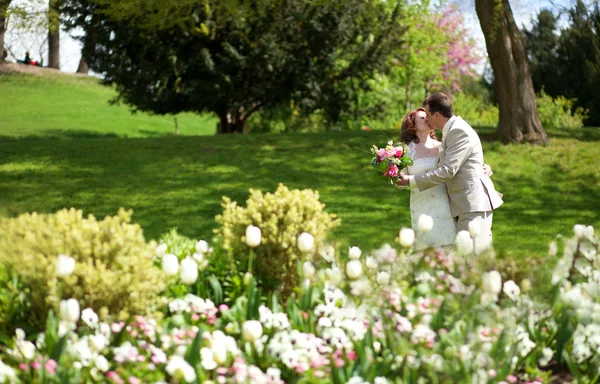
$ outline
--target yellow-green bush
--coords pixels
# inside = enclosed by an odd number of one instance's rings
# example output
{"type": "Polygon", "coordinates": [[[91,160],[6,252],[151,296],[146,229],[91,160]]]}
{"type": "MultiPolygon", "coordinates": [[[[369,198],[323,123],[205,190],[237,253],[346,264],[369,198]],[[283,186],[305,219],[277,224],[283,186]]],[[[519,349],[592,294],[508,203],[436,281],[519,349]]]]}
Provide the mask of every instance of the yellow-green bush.
{"type": "Polygon", "coordinates": [[[280,289],[281,293],[286,297],[298,283],[297,263],[302,255],[297,247],[297,238],[303,231],[313,235],[317,244],[323,240],[331,230],[341,222],[335,216],[324,211],[325,205],[319,201],[319,193],[309,189],[303,190],[290,190],[281,183],[273,194],[250,189],[250,196],[246,202],[246,208],[242,207],[227,197],[223,197],[223,213],[215,218],[219,226],[215,231],[224,248],[230,251],[244,266],[250,249],[245,242],[245,232],[248,225],[260,227],[262,234],[262,242],[255,250],[255,257],[253,261],[253,271],[262,281],[264,287],[268,290],[280,289]]]}
{"type": "Polygon", "coordinates": [[[117,216],[108,216],[101,221],[90,215],[85,219],[81,210],[65,209],[53,214],[24,214],[16,218],[0,220],[0,262],[13,268],[31,289],[31,307],[32,323],[39,325],[45,320],[48,310],[57,307],[60,298],[76,298],[83,308],[90,307],[104,317],[109,314],[122,319],[131,314],[143,314],[152,310],[157,301],[157,294],[164,289],[162,271],[154,265],[155,243],[145,243],[142,230],[139,225],[130,223],[132,212],[120,209],[117,216]],[[55,276],[56,261],[59,254],[68,255],[76,260],[74,274],[60,279],[55,276]]]}

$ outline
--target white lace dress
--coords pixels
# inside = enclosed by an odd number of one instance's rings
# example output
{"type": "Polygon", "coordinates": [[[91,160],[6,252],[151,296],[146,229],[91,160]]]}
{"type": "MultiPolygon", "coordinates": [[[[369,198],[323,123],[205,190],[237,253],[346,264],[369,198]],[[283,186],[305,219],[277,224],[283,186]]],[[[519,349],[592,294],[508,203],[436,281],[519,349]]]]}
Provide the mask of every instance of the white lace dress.
{"type": "MultiPolygon", "coordinates": [[[[412,189],[410,199],[411,222],[412,228],[416,230],[418,219],[421,214],[427,214],[433,218],[433,228],[430,232],[423,234],[417,234],[416,244],[415,248],[420,249],[431,247],[436,247],[454,244],[456,235],[456,227],[454,219],[450,212],[449,199],[445,184],[440,184],[421,192],[417,189],[412,189]]],[[[422,174],[436,168],[437,156],[433,157],[426,157],[415,159],[415,145],[411,142],[409,145],[409,156],[413,161],[413,165],[407,168],[407,174],[416,175],[422,174]]]]}

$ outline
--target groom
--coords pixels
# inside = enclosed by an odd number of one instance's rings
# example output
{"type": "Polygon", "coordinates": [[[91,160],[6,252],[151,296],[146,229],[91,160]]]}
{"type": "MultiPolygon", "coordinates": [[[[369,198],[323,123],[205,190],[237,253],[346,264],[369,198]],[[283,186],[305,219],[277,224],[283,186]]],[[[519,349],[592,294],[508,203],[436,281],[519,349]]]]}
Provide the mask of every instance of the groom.
{"type": "Polygon", "coordinates": [[[482,234],[486,233],[491,237],[492,217],[493,209],[499,207],[503,202],[489,177],[485,175],[482,164],[484,163],[482,146],[479,137],[472,127],[459,116],[454,116],[452,103],[448,96],[442,93],[436,93],[427,97],[423,103],[429,125],[435,129],[442,129],[442,143],[436,168],[422,175],[410,176],[404,176],[396,183],[403,186],[409,185],[422,191],[441,183],[445,183],[449,196],[451,213],[457,224],[457,231],[469,230],[468,223],[477,218],[482,218],[482,234]]]}

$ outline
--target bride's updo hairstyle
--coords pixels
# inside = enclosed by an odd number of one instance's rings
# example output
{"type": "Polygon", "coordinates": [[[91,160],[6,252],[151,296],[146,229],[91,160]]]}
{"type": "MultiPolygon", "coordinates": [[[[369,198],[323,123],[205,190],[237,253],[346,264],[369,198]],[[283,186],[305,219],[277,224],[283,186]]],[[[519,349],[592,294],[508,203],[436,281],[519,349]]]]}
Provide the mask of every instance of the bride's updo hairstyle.
{"type": "MultiPolygon", "coordinates": [[[[403,120],[401,125],[400,140],[401,141],[407,144],[411,142],[419,143],[419,139],[416,134],[416,116],[419,111],[426,112],[425,108],[418,108],[407,113],[403,120]]],[[[430,138],[436,139],[435,133],[434,133],[433,128],[430,133],[430,138]]]]}

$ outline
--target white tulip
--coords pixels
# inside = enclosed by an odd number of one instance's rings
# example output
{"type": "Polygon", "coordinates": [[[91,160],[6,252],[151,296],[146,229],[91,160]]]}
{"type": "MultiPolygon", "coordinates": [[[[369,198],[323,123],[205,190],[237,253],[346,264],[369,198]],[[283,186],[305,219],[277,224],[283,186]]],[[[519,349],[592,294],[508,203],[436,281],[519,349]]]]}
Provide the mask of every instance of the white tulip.
{"type": "Polygon", "coordinates": [[[385,271],[382,271],[377,274],[377,278],[376,279],[378,284],[382,285],[386,285],[388,284],[390,279],[390,275],[389,273],[385,271]]]}
{"type": "Polygon", "coordinates": [[[95,361],[95,367],[102,372],[107,372],[109,369],[110,368],[108,360],[102,355],[98,355],[98,356],[95,361]]]}
{"type": "Polygon", "coordinates": [[[89,327],[91,328],[95,328],[98,324],[99,319],[97,314],[90,308],[85,308],[81,313],[81,318],[84,323],[89,327]]]}
{"type": "Polygon", "coordinates": [[[305,278],[310,279],[314,276],[316,271],[314,266],[310,261],[306,261],[303,265],[303,273],[305,278]]]}
{"type": "Polygon", "coordinates": [[[360,257],[362,253],[362,252],[359,247],[353,246],[349,248],[349,259],[354,260],[358,260],[360,257]]]}
{"type": "Polygon", "coordinates": [[[362,275],[363,271],[362,263],[360,261],[356,260],[350,260],[346,265],[346,272],[347,276],[351,279],[357,279],[362,275]]]}
{"type": "Polygon", "coordinates": [[[161,243],[161,244],[157,246],[156,250],[156,254],[161,257],[165,255],[166,252],[168,247],[166,243],[161,243]]]}
{"type": "Polygon", "coordinates": [[[75,260],[71,257],[62,254],[57,257],[56,266],[56,277],[65,277],[69,276],[74,272],[75,264],[75,260]]]}
{"type": "Polygon", "coordinates": [[[326,274],[327,278],[334,286],[338,284],[342,281],[342,274],[341,270],[337,267],[333,267],[326,270],[326,274]]]}
{"type": "Polygon", "coordinates": [[[218,364],[224,365],[227,361],[227,348],[225,344],[223,343],[214,343],[211,347],[211,349],[214,361],[218,364]]]}
{"type": "Polygon", "coordinates": [[[162,268],[164,273],[168,276],[173,276],[177,274],[179,270],[179,262],[178,257],[172,254],[167,254],[162,257],[162,268]]]}
{"type": "Polygon", "coordinates": [[[457,233],[455,241],[458,252],[464,255],[472,254],[474,248],[474,244],[469,232],[464,230],[457,233]]]}
{"type": "Polygon", "coordinates": [[[209,249],[208,241],[207,243],[205,240],[201,240],[197,242],[195,247],[197,252],[201,254],[207,253],[209,249]]]}
{"type": "Polygon", "coordinates": [[[420,232],[425,233],[430,232],[433,228],[433,218],[430,216],[425,214],[421,214],[418,219],[417,227],[420,232]]]}
{"type": "Polygon", "coordinates": [[[104,335],[100,334],[94,334],[96,335],[91,335],[89,336],[90,346],[93,351],[97,352],[101,351],[108,346],[108,341],[106,337],[104,335]]]}
{"type": "Polygon", "coordinates": [[[503,291],[511,300],[516,301],[516,300],[520,294],[520,289],[518,285],[513,281],[509,280],[505,282],[503,287],[503,291]]]}
{"type": "Polygon", "coordinates": [[[573,229],[574,233],[577,238],[581,238],[584,236],[585,232],[585,225],[577,224],[573,226],[573,229]]]}
{"type": "Polygon", "coordinates": [[[80,306],[77,300],[71,298],[67,300],[62,300],[60,303],[60,318],[64,321],[72,323],[76,323],[79,319],[80,313],[80,306]]]}
{"type": "Polygon", "coordinates": [[[257,340],[262,336],[263,330],[262,325],[259,321],[253,320],[248,320],[243,323],[242,328],[242,336],[245,341],[253,342],[257,340]]]}
{"type": "Polygon", "coordinates": [[[403,247],[407,248],[411,247],[414,243],[415,239],[415,234],[413,229],[407,228],[402,228],[399,233],[399,237],[400,245],[403,247]]]}
{"type": "Polygon", "coordinates": [[[180,275],[180,279],[185,285],[190,285],[196,282],[198,278],[198,264],[193,258],[187,257],[181,262],[180,275]]]}
{"type": "Polygon", "coordinates": [[[368,256],[366,260],[366,264],[367,268],[372,269],[377,269],[378,267],[378,263],[374,256],[368,256]]]}
{"type": "Polygon", "coordinates": [[[593,239],[594,235],[594,227],[592,226],[587,226],[584,231],[584,235],[590,239],[593,239]]]}
{"type": "Polygon", "coordinates": [[[469,222],[468,225],[470,235],[472,238],[476,238],[482,231],[483,224],[483,220],[481,217],[477,217],[469,222]]]}
{"type": "Polygon", "coordinates": [[[187,383],[191,383],[195,381],[197,377],[196,374],[195,369],[182,357],[174,355],[169,360],[165,368],[166,372],[171,376],[174,376],[177,372],[183,375],[184,379],[187,383]]]}
{"type": "Polygon", "coordinates": [[[248,225],[246,229],[246,243],[249,247],[254,248],[258,247],[260,245],[262,238],[262,233],[260,228],[252,225],[248,225]]]}
{"type": "Polygon", "coordinates": [[[303,232],[298,236],[297,240],[297,244],[300,251],[304,253],[308,253],[312,251],[314,247],[314,237],[310,234],[306,232],[303,232]]]}
{"type": "Polygon", "coordinates": [[[331,263],[334,261],[335,255],[335,251],[334,247],[330,245],[325,245],[327,246],[320,247],[319,252],[320,255],[326,262],[331,263]]]}
{"type": "Polygon", "coordinates": [[[496,271],[490,271],[482,274],[482,291],[490,295],[497,295],[501,292],[502,288],[502,279],[500,274],[496,271]]]}
{"type": "Polygon", "coordinates": [[[217,368],[218,366],[217,362],[214,360],[212,350],[209,348],[205,347],[200,350],[201,362],[202,367],[206,370],[213,370],[217,368]]]}

